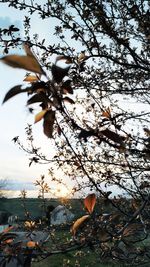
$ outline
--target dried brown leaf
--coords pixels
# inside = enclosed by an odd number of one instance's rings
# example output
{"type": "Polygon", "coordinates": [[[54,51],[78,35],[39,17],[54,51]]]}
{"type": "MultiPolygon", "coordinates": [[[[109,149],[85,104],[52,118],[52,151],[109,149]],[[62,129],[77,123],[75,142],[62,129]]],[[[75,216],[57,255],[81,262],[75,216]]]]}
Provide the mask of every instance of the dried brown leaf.
{"type": "Polygon", "coordinates": [[[96,195],[95,194],[91,194],[87,196],[84,200],[84,205],[87,209],[90,214],[93,212],[96,202],[96,195]]]}
{"type": "Polygon", "coordinates": [[[38,246],[38,242],[32,241],[28,241],[26,244],[27,247],[30,248],[36,248],[38,246]]]}
{"type": "Polygon", "coordinates": [[[65,60],[66,65],[67,64],[71,64],[72,62],[72,58],[68,56],[60,55],[61,56],[57,56],[55,63],[56,65],[56,61],[57,62],[61,60],[65,60]]]}
{"type": "Polygon", "coordinates": [[[28,75],[28,77],[27,75],[23,81],[29,82],[32,83],[38,81],[39,81],[38,77],[34,75],[28,75]]]}
{"type": "Polygon", "coordinates": [[[54,111],[51,110],[47,111],[44,117],[44,121],[43,126],[44,133],[48,138],[52,138],[53,137],[52,135],[53,131],[53,127],[55,119],[55,111],[54,111]]]}
{"type": "Polygon", "coordinates": [[[74,100],[72,100],[72,99],[68,97],[64,97],[63,100],[63,101],[67,102],[71,104],[75,104],[74,100]]]}
{"type": "Polygon", "coordinates": [[[43,74],[43,71],[39,63],[28,46],[26,44],[24,47],[27,55],[8,55],[1,58],[2,61],[6,64],[10,66],[15,68],[19,68],[26,69],[26,70],[41,74],[43,74]]]}
{"type": "Polygon", "coordinates": [[[26,92],[28,92],[30,89],[31,88],[21,89],[22,85],[18,85],[16,86],[15,86],[8,91],[5,96],[3,100],[3,103],[7,101],[11,98],[18,94],[26,92]]]}
{"type": "Polygon", "coordinates": [[[75,221],[71,229],[72,234],[75,235],[78,229],[90,216],[91,215],[85,215],[75,221]]]}
{"type": "Polygon", "coordinates": [[[57,66],[58,65],[53,64],[52,67],[51,72],[52,70],[52,75],[55,82],[59,83],[62,82],[63,79],[68,73],[70,66],[66,68],[62,68],[57,66]]]}
{"type": "Polygon", "coordinates": [[[108,118],[108,119],[111,118],[111,111],[109,106],[107,109],[102,112],[102,116],[108,118]]]}
{"type": "Polygon", "coordinates": [[[46,106],[46,104],[49,100],[47,96],[46,97],[45,93],[41,92],[41,93],[36,94],[30,98],[27,102],[27,105],[33,104],[39,102],[43,102],[46,106]]]}
{"type": "Polygon", "coordinates": [[[35,119],[34,123],[36,123],[40,121],[42,118],[43,120],[43,118],[47,111],[47,109],[41,111],[35,115],[35,119]]]}
{"type": "Polygon", "coordinates": [[[87,59],[89,57],[85,55],[85,51],[84,51],[82,52],[81,53],[78,58],[77,60],[79,64],[80,63],[87,59]]]}
{"type": "Polygon", "coordinates": [[[123,145],[123,140],[124,142],[125,137],[120,135],[117,133],[111,130],[107,129],[103,130],[99,132],[101,133],[109,139],[115,142],[115,143],[119,143],[119,144],[123,145]]]}

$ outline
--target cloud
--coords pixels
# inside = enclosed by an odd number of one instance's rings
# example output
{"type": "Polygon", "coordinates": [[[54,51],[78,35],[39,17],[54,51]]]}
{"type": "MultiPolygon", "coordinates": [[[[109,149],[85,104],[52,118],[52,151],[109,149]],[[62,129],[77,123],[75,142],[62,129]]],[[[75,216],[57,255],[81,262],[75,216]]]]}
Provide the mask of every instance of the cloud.
{"type": "Polygon", "coordinates": [[[35,190],[35,186],[32,182],[28,182],[18,181],[16,183],[16,180],[7,180],[6,183],[6,185],[4,189],[6,190],[10,190],[14,191],[19,190],[24,190],[22,189],[27,190],[35,190]]]}

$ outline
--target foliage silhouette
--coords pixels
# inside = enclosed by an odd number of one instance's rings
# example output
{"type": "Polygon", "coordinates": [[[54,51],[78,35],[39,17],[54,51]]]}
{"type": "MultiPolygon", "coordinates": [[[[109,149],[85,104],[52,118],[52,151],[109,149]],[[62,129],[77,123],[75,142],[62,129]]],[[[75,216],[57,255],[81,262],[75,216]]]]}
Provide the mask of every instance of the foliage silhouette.
{"type": "MultiPolygon", "coordinates": [[[[130,1],[97,1],[91,2],[87,0],[45,1],[41,4],[31,1],[0,1],[10,7],[28,12],[25,22],[25,37],[21,38],[17,29],[13,25],[6,29],[1,29],[0,41],[5,53],[8,54],[9,49],[24,44],[26,51],[26,56],[10,55],[4,56],[1,60],[10,65],[34,72],[37,79],[31,78],[33,74],[23,81],[29,84],[22,90],[20,84],[11,89],[4,98],[4,102],[18,93],[27,92],[29,98],[26,105],[40,103],[41,112],[35,117],[35,121],[43,119],[44,134],[55,143],[55,156],[49,160],[34,143],[34,139],[30,124],[26,129],[29,146],[22,144],[18,137],[13,140],[31,156],[30,163],[45,163],[49,164],[50,179],[58,183],[63,183],[63,176],[68,177],[68,181],[73,181],[72,193],[88,194],[90,189],[97,197],[98,212],[92,210],[90,216],[84,215],[74,223],[78,226],[82,226],[73,239],[61,245],[57,251],[53,247],[45,254],[45,258],[55,253],[64,253],[77,248],[88,247],[99,251],[99,259],[111,259],[129,264],[141,264],[149,261],[150,257],[148,247],[143,245],[143,240],[147,239],[149,232],[149,215],[150,199],[149,195],[150,145],[149,114],[148,106],[150,102],[149,85],[149,74],[150,70],[149,55],[149,1],[130,1]],[[56,22],[54,35],[58,36],[59,44],[45,46],[45,39],[40,40],[37,35],[32,38],[30,34],[30,17],[35,13],[41,21],[50,18],[56,22]],[[113,211],[109,214],[105,215],[103,211],[105,205],[110,205],[113,211]],[[57,169],[61,170],[63,174],[61,178],[57,178],[54,167],[54,162],[57,169]],[[113,196],[113,190],[119,190],[120,194],[117,198],[113,196]],[[51,61],[51,55],[55,55],[55,63],[51,61]],[[140,105],[133,109],[133,101],[140,105]],[[34,53],[35,47],[39,54],[34,53]]],[[[35,255],[42,255],[44,251],[36,252],[35,255]]]]}

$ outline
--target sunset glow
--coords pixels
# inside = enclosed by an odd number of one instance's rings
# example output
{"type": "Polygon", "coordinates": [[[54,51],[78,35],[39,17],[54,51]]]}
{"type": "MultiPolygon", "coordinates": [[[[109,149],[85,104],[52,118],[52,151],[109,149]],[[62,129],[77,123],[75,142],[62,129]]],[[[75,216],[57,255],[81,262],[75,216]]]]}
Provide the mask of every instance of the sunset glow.
{"type": "Polygon", "coordinates": [[[57,189],[54,190],[54,195],[59,198],[61,197],[65,198],[69,197],[70,193],[68,189],[68,187],[67,189],[64,185],[60,185],[57,189]]]}

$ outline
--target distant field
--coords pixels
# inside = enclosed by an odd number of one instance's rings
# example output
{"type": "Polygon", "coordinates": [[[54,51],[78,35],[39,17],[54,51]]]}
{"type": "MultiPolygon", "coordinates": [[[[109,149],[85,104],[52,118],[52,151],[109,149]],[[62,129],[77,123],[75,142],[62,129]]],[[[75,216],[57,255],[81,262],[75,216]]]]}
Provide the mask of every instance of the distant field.
{"type": "MultiPolygon", "coordinates": [[[[18,215],[22,220],[24,217],[24,212],[25,214],[24,208],[23,208],[21,199],[17,198],[8,199],[4,198],[1,198],[0,201],[0,210],[2,210],[10,212],[11,214],[18,215]]],[[[27,198],[25,201],[26,208],[29,212],[33,218],[36,217],[45,215],[43,211],[41,199],[35,198],[27,198]]],[[[76,199],[71,199],[67,201],[67,207],[77,216],[84,213],[83,204],[82,200],[76,199]]],[[[46,205],[52,205],[55,207],[61,204],[62,205],[64,204],[58,199],[53,199],[47,200],[46,198],[46,205]]]]}
{"type": "MultiPolygon", "coordinates": [[[[21,199],[17,198],[8,199],[6,198],[0,198],[0,210],[4,210],[9,212],[15,215],[17,215],[21,218],[24,218],[24,208],[23,208],[21,199]]],[[[44,216],[43,211],[42,206],[41,208],[42,203],[41,199],[35,198],[27,198],[25,201],[27,210],[28,210],[33,217],[44,216]]],[[[67,199],[69,200],[65,200],[65,203],[66,207],[70,209],[77,217],[81,215],[85,214],[84,204],[82,199],[67,199]]],[[[99,213],[108,213],[113,211],[113,207],[109,204],[105,205],[102,200],[97,201],[95,208],[95,211],[99,213]]],[[[52,198],[54,199],[46,199],[46,205],[52,205],[55,207],[59,205],[63,205],[64,204],[62,200],[60,199],[56,199],[52,198]]]]}

